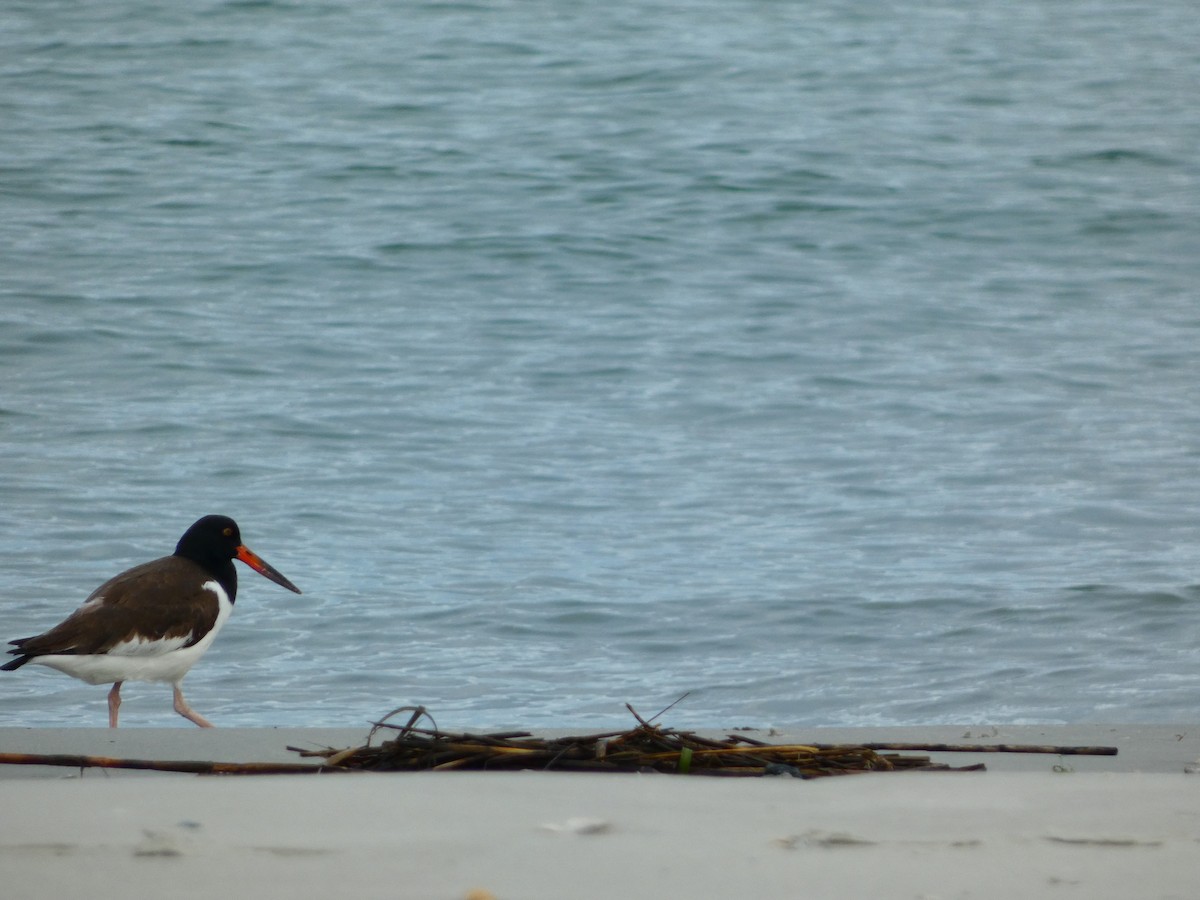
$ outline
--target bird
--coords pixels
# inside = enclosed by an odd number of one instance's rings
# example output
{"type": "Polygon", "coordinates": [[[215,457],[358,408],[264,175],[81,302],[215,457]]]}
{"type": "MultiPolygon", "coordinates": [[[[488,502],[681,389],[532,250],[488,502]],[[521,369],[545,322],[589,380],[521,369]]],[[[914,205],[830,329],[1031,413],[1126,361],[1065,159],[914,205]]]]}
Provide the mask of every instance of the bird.
{"type": "Polygon", "coordinates": [[[299,588],[245,546],[235,520],[223,515],[206,515],[195,522],[182,535],[173,554],[130,568],[99,586],[73,614],[41,635],[9,641],[14,648],[6,652],[17,657],[0,667],[1,671],[13,671],[29,663],[47,666],[92,684],[113,684],[108,696],[109,727],[117,728],[121,685],[126,681],[166,682],[173,685],[174,711],[200,727],[213,727],[212,723],[189,707],[180,688],[186,674],[208,649],[231,614],[238,589],[234,558],[282,587],[299,594],[299,588]]]}

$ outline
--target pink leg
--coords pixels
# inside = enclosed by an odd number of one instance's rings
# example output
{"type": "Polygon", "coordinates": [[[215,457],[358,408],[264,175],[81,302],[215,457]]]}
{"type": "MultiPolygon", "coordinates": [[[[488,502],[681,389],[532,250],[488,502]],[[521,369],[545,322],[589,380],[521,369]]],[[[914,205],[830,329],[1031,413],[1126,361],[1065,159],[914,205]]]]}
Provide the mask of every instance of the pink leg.
{"type": "Polygon", "coordinates": [[[184,698],[179,684],[178,683],[173,686],[174,692],[174,708],[176,712],[188,719],[200,727],[211,728],[215,726],[210,722],[190,708],[184,698]]]}
{"type": "Polygon", "coordinates": [[[118,681],[113,684],[108,696],[109,720],[109,728],[118,728],[118,712],[121,704],[120,693],[122,682],[118,681]]]}

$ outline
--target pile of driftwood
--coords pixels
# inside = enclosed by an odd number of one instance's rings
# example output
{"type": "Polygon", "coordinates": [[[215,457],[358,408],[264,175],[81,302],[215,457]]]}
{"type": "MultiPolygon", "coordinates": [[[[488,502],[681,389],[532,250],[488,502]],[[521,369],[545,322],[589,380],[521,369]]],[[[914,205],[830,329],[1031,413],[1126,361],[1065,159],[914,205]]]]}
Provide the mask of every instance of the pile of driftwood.
{"type": "MultiPolygon", "coordinates": [[[[441,732],[436,727],[422,728],[416,723],[429,716],[423,707],[405,707],[394,711],[376,724],[365,746],[342,750],[308,750],[288,748],[306,757],[321,757],[330,768],[379,771],[456,770],[528,770],[610,772],[656,772],[721,776],[789,775],[804,778],[874,771],[917,770],[952,770],[950,766],[932,763],[929,757],[884,753],[866,746],[844,745],[772,745],[744,735],[729,735],[726,740],[716,740],[651,724],[627,706],[639,723],[630,731],[555,738],[536,738],[525,732],[478,734],[441,732]],[[412,715],[405,725],[388,724],[389,717],[411,710],[412,715]],[[370,743],[375,734],[384,728],[397,734],[377,745],[370,743]]],[[[953,770],[981,770],[982,764],[953,770]]]]}
{"type": "Polygon", "coordinates": [[[0,752],[0,765],[27,765],[132,769],[226,775],[313,774],[341,772],[447,770],[530,770],[606,772],[657,772],[719,776],[789,775],[800,778],[887,771],[980,771],[984,764],[955,767],[932,762],[928,755],[904,755],[909,752],[1036,753],[1067,755],[1116,755],[1117,748],[1071,746],[885,743],[859,744],[770,744],[739,733],[717,740],[652,724],[662,712],[647,721],[627,704],[638,725],[630,731],[557,738],[536,738],[525,732],[478,734],[440,732],[424,707],[401,707],[374,724],[364,746],[342,750],[287,748],[306,758],[321,758],[321,763],[223,762],[208,760],[156,760],[73,755],[0,752]],[[399,712],[412,712],[404,726],[387,722],[399,712]],[[373,746],[372,741],[380,731],[395,732],[391,738],[373,746]],[[417,727],[426,718],[433,728],[417,727]]]}

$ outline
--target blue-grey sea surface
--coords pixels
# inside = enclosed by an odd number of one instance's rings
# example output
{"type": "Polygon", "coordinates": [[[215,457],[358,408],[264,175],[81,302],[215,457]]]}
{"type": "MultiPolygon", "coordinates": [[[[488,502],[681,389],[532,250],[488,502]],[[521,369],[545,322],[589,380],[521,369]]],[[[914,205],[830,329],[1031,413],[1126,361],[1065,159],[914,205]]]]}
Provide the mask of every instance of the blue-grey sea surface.
{"type": "MultiPolygon", "coordinates": [[[[1200,20],[1194,2],[774,0],[384,2],[380,0],[197,0],[187,3],[8,0],[0,13],[0,639],[33,635],[60,620],[111,574],[168,552],[194,518],[215,511],[236,517],[248,544],[305,590],[293,596],[243,568],[235,617],[185,684],[192,706],[222,725],[363,725],[399,705],[426,703],[441,727],[622,727],[690,692],[662,721],[675,727],[1198,720],[1200,697],[1200,20]]],[[[105,725],[104,690],[33,665],[0,678],[0,725],[105,725]]],[[[166,685],[128,685],[122,718],[129,725],[178,725],[166,685]]]]}

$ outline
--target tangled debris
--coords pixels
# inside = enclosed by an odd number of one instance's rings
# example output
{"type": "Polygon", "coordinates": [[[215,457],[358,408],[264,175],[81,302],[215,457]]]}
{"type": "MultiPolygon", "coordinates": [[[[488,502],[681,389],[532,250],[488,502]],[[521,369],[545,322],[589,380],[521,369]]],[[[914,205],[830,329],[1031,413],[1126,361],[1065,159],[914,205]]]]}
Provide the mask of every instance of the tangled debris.
{"type": "Polygon", "coordinates": [[[307,750],[289,747],[304,757],[322,757],[330,768],[378,771],[459,770],[527,770],[613,772],[655,772],[720,776],[789,775],[804,779],[863,772],[908,770],[979,771],[983,764],[958,768],[932,763],[929,757],[886,753],[861,745],[773,745],[742,735],[729,735],[726,740],[716,740],[652,724],[627,705],[639,724],[630,731],[554,738],[536,738],[525,732],[479,734],[440,732],[424,707],[400,707],[375,724],[365,746],[341,750],[307,750]],[[373,747],[371,742],[378,731],[395,730],[395,736],[373,747]],[[390,724],[387,720],[401,712],[413,713],[405,725],[390,724]],[[421,719],[429,719],[432,728],[417,727],[421,719]]]}
{"type": "Polygon", "coordinates": [[[58,766],[75,768],[132,769],[211,775],[315,774],[440,770],[531,770],[613,772],[657,772],[719,776],[789,775],[804,779],[874,771],[981,771],[984,764],[955,767],[933,762],[928,755],[904,755],[909,752],[1032,753],[1066,755],[1117,755],[1116,747],[991,744],[896,743],[772,745],[738,733],[717,740],[652,724],[666,709],[647,721],[626,703],[639,725],[630,731],[545,739],[532,737],[528,732],[477,734],[440,732],[424,707],[400,707],[375,723],[364,746],[341,750],[286,748],[305,757],[323,759],[320,763],[276,762],[226,762],[210,760],[160,760],[79,755],[0,752],[0,765],[58,766]],[[393,738],[373,747],[371,742],[381,729],[397,732],[393,738]],[[390,717],[406,711],[412,714],[405,725],[389,724],[390,717]],[[420,728],[416,723],[428,718],[433,728],[420,728]]]}

